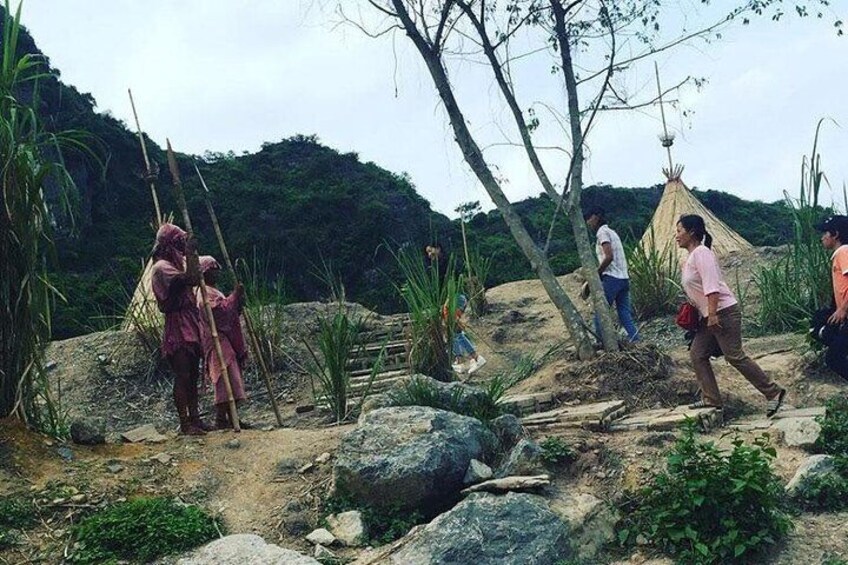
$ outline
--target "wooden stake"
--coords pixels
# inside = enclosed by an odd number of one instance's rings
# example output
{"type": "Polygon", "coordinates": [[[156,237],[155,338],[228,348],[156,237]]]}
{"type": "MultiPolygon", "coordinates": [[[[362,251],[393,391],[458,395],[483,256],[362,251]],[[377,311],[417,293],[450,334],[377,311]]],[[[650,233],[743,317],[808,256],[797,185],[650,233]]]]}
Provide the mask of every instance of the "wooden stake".
{"type": "MultiPolygon", "coordinates": [[[[229,409],[234,431],[240,432],[240,424],[236,404],[234,399],[226,361],[224,357],[212,309],[209,303],[205,282],[201,273],[199,284],[203,305],[218,359],[222,369],[222,373],[228,398],[229,409]]],[[[188,234],[193,237],[193,230],[182,187],[178,167],[169,139],[166,139],[168,164],[173,177],[173,186],[176,199],[182,213],[188,234]]],[[[196,251],[187,257],[187,271],[191,268],[199,268],[199,259],[196,251]]]]}
{"type": "MultiPolygon", "coordinates": [[[[283,426],[282,418],[273,391],[270,378],[270,372],[268,368],[250,315],[248,310],[244,310],[245,325],[248,332],[251,348],[260,368],[260,372],[264,380],[278,425],[283,426]]],[[[231,259],[221,231],[217,217],[209,196],[210,192],[196,164],[195,169],[203,187],[206,206],[213,225],[224,260],[235,281],[239,282],[238,276],[231,259]]]]}
{"type": "Polygon", "coordinates": [[[155,208],[156,216],[156,222],[157,230],[162,224],[163,220],[157,192],[154,183],[145,141],[138,117],[131,90],[128,88],[128,92],[135,121],[142,150],[143,158],[145,166],[145,173],[150,184],[150,188],[155,208]]]}

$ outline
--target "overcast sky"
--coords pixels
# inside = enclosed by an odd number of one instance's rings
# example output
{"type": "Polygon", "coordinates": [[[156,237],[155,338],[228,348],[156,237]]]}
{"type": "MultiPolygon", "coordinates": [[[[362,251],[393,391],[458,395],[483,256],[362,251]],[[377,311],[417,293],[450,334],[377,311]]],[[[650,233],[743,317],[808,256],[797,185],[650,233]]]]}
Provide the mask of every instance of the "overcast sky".
{"type": "MultiPolygon", "coordinates": [[[[313,0],[79,0],[26,0],[22,19],[65,82],[93,95],[100,109],[133,124],[126,88],[132,88],[144,130],[162,146],[167,135],[178,151],[199,154],[210,151],[256,151],[264,141],[274,141],[297,134],[316,134],[322,142],[342,152],[351,151],[392,171],[409,173],[419,192],[438,210],[453,216],[453,208],[461,201],[478,200],[491,207],[488,197],[464,163],[428,74],[405,35],[372,39],[350,27],[333,25],[332,13],[313,0]]],[[[684,178],[690,186],[724,190],[749,199],[775,201],[786,191],[797,192],[802,155],[809,153],[817,120],[826,116],[848,127],[848,37],[837,37],[829,22],[789,18],[779,23],[764,21],[726,31],[721,42],[682,49],[659,59],[664,83],[670,86],[690,74],[709,79],[705,88],[684,91],[681,103],[692,115],[668,107],[669,124],[677,135],[673,156],[687,166],[684,178]]],[[[656,138],[661,129],[657,107],[635,113],[611,112],[601,115],[588,141],[591,154],[586,170],[586,182],[635,187],[661,183],[665,155],[656,138]]],[[[485,147],[516,138],[486,70],[468,63],[450,68],[471,125],[485,147]]],[[[486,151],[486,159],[496,166],[510,198],[516,200],[541,191],[520,151],[495,145],[486,151]]],[[[535,58],[517,71],[522,107],[541,101],[563,107],[559,87],[545,58],[535,58]]],[[[836,191],[848,177],[848,130],[829,123],[820,142],[823,166],[836,191]]],[[[623,79],[621,86],[645,95],[652,94],[653,67],[645,64],[623,79]]],[[[560,144],[551,117],[539,109],[545,142],[560,144]]],[[[562,173],[563,155],[553,150],[544,156],[555,176],[562,173]]],[[[352,10],[358,0],[342,0],[352,10]]]]}

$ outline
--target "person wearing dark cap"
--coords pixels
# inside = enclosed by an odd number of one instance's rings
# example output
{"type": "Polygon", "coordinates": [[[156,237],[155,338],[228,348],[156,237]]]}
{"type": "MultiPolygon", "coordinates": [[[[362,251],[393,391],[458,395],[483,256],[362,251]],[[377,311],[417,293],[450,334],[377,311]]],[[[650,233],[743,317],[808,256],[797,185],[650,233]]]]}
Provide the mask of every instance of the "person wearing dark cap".
{"type": "MultiPolygon", "coordinates": [[[[842,327],[848,318],[848,216],[836,215],[828,218],[816,226],[822,233],[821,240],[824,247],[831,252],[831,274],[834,297],[833,306],[833,312],[827,320],[828,326],[842,327]]],[[[828,340],[825,361],[827,366],[848,381],[848,331],[841,330],[832,333],[832,337],[828,340]]]]}
{"type": "MultiPolygon", "coordinates": [[[[607,301],[611,305],[615,305],[621,325],[626,331],[630,341],[634,342],[639,340],[638,330],[632,316],[630,297],[630,285],[627,261],[621,240],[617,233],[608,226],[605,217],[605,210],[598,206],[591,208],[584,214],[584,218],[589,228],[596,232],[596,252],[599,263],[598,271],[607,301]]],[[[599,319],[596,314],[595,319],[596,332],[600,336],[601,332],[599,319]]]]}

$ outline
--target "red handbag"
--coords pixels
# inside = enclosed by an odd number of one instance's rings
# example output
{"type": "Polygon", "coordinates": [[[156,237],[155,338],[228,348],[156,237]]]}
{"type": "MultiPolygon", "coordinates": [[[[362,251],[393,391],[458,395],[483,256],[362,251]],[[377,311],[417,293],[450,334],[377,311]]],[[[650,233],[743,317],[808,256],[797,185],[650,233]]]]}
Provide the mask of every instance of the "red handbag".
{"type": "Polygon", "coordinates": [[[679,308],[675,321],[678,326],[687,331],[694,331],[699,328],[701,320],[701,316],[697,308],[688,302],[684,302],[679,308]]]}

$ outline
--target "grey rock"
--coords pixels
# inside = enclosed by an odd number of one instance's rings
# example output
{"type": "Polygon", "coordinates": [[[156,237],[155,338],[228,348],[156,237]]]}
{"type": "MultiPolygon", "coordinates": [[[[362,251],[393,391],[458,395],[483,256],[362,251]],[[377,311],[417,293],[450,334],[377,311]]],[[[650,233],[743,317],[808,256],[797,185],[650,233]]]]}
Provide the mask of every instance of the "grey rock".
{"type": "Polygon", "coordinates": [[[826,475],[835,472],[835,467],[834,458],[829,455],[813,455],[805,460],[800,466],[793,477],[786,486],[786,491],[790,496],[794,495],[813,477],[826,475]]]}
{"type": "Polygon", "coordinates": [[[315,530],[306,536],[306,540],[313,544],[318,544],[328,546],[336,542],[335,536],[325,528],[320,528],[315,530]]]}
{"type": "Polygon", "coordinates": [[[471,459],[485,460],[497,439],[476,419],[428,407],[407,406],[378,409],[361,417],[357,428],[344,437],[336,454],[333,470],[333,489],[336,494],[351,496],[361,502],[378,506],[398,505],[403,508],[438,507],[453,501],[461,490],[463,479],[471,459]]]}
{"type": "Polygon", "coordinates": [[[295,551],[282,548],[276,545],[267,543],[259,536],[251,534],[237,534],[224,537],[208,544],[185,557],[178,560],[176,565],[244,565],[248,563],[252,565],[321,565],[318,561],[311,557],[305,556],[295,551]]]}
{"type": "Polygon", "coordinates": [[[62,446],[63,447],[58,447],[56,451],[59,455],[64,461],[69,462],[74,460],[74,454],[72,450],[68,447],[62,446]]]}
{"type": "Polygon", "coordinates": [[[241,443],[239,439],[235,438],[230,440],[226,443],[226,447],[230,449],[237,449],[241,447],[241,443]]]}
{"type": "Polygon", "coordinates": [[[295,512],[286,516],[283,522],[283,527],[288,534],[294,537],[300,537],[311,531],[313,527],[307,515],[299,512],[295,512]]]}
{"type": "Polygon", "coordinates": [[[391,557],[391,563],[399,565],[461,564],[488,565],[552,565],[573,555],[570,545],[568,527],[549,508],[542,497],[528,494],[509,493],[503,496],[484,494],[473,494],[449,511],[439,516],[411,536],[410,541],[391,557]]]}
{"type": "Polygon", "coordinates": [[[297,472],[299,468],[303,467],[303,463],[297,460],[290,458],[284,458],[279,461],[276,466],[276,475],[284,475],[293,474],[297,472]]]}
{"type": "Polygon", "coordinates": [[[320,560],[334,560],[338,557],[331,551],[323,546],[319,544],[314,547],[314,554],[315,559],[320,560]]]}
{"type": "Polygon", "coordinates": [[[550,501],[550,508],[555,513],[568,525],[571,531],[571,545],[577,551],[579,559],[589,562],[594,558],[605,545],[615,539],[615,527],[620,517],[615,508],[605,503],[591,494],[585,493],[563,493],[555,495],[550,501]]]}
{"type": "Polygon", "coordinates": [[[463,485],[473,485],[493,478],[493,471],[488,465],[475,459],[472,459],[469,465],[463,480],[463,485]]]}
{"type": "Polygon", "coordinates": [[[541,455],[542,455],[542,448],[535,442],[526,438],[520,440],[512,449],[505,460],[495,472],[495,477],[500,478],[515,475],[535,475],[544,471],[541,455]]]}
{"type": "Polygon", "coordinates": [[[326,518],[329,530],[336,539],[346,546],[355,547],[360,547],[365,545],[368,540],[367,529],[362,514],[358,511],[354,510],[331,515],[326,518]]]}
{"type": "Polygon", "coordinates": [[[812,418],[797,418],[791,417],[778,419],[773,422],[772,428],[780,430],[782,437],[782,441],[785,445],[805,448],[813,446],[821,433],[821,425],[812,418]]]}
{"type": "Polygon", "coordinates": [[[510,449],[517,444],[520,439],[524,437],[525,433],[519,418],[512,414],[505,414],[491,421],[490,428],[497,437],[503,450],[510,449]]]}
{"type": "Polygon", "coordinates": [[[121,472],[125,469],[122,465],[118,464],[111,464],[107,466],[107,468],[110,473],[116,474],[121,472]]]}
{"type": "Polygon", "coordinates": [[[70,434],[73,442],[80,445],[100,445],[106,443],[105,434],[103,428],[99,426],[91,420],[81,419],[73,421],[70,426],[70,434]]]}

